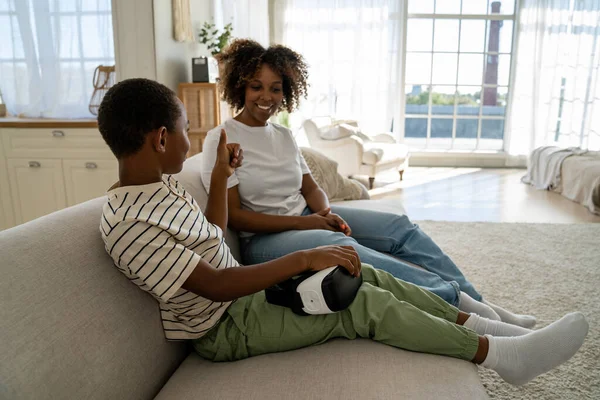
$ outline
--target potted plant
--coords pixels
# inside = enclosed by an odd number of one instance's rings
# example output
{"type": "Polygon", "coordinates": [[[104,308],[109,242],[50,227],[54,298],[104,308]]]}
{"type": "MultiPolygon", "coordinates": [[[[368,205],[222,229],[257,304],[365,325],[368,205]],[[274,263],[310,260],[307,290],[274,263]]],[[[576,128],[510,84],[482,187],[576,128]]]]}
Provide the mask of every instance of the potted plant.
{"type": "Polygon", "coordinates": [[[199,42],[207,46],[207,48],[213,57],[208,57],[209,81],[211,82],[215,82],[219,74],[219,69],[218,64],[214,56],[222,51],[228,44],[232,36],[233,26],[232,28],[232,23],[226,24],[222,31],[217,28],[214,23],[205,22],[202,27],[199,34],[199,42]]]}
{"type": "Polygon", "coordinates": [[[227,45],[232,36],[233,26],[232,28],[232,23],[227,24],[221,33],[218,28],[216,28],[214,23],[205,22],[201,29],[199,34],[200,42],[201,43],[206,45],[212,56],[213,56],[221,52],[227,45]]]}

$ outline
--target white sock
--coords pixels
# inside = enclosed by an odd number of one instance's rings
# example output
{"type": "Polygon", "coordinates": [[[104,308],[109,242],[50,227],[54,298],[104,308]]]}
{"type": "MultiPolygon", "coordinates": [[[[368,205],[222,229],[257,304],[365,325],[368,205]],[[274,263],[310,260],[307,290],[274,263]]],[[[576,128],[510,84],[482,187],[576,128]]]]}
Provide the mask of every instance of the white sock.
{"type": "Polygon", "coordinates": [[[518,326],[505,323],[500,321],[487,319],[475,314],[470,314],[469,318],[465,322],[463,326],[468,328],[480,335],[485,335],[487,334],[498,337],[505,337],[522,336],[532,332],[531,330],[518,326]]]}
{"type": "Polygon", "coordinates": [[[506,382],[515,385],[523,385],[538,376],[554,368],[570,359],[580,348],[588,332],[589,326],[582,313],[569,313],[559,320],[544,328],[519,337],[494,337],[486,334],[489,342],[488,354],[481,366],[495,370],[506,382]]]}
{"type": "Polygon", "coordinates": [[[464,292],[460,291],[460,295],[458,308],[462,311],[470,314],[472,313],[477,314],[485,318],[492,320],[501,320],[500,316],[489,306],[481,302],[477,301],[464,292]]]}
{"type": "Polygon", "coordinates": [[[500,317],[501,321],[514,325],[517,325],[526,328],[533,328],[536,324],[536,317],[528,315],[515,314],[503,308],[483,300],[483,302],[494,310],[500,317]]]}

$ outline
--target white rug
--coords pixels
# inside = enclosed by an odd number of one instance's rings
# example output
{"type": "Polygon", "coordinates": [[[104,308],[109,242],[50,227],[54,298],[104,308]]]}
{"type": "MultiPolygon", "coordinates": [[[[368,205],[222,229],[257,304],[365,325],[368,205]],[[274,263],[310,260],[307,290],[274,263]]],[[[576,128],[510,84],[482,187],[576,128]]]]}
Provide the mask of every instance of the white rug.
{"type": "Polygon", "coordinates": [[[538,317],[538,327],[544,326],[572,311],[582,311],[590,323],[590,331],[582,348],[569,362],[521,387],[514,387],[503,382],[495,373],[479,368],[482,381],[492,399],[600,399],[600,224],[524,224],[488,223],[437,222],[426,221],[418,223],[461,268],[465,274],[488,300],[516,312],[529,313],[538,317]]]}

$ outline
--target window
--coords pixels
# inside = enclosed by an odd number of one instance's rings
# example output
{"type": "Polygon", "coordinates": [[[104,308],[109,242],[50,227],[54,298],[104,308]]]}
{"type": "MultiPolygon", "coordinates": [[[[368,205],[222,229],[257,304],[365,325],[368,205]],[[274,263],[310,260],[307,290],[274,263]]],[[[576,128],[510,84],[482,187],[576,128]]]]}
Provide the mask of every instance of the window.
{"type": "Polygon", "coordinates": [[[404,139],[412,148],[472,150],[501,150],[503,146],[506,107],[508,99],[513,31],[515,16],[515,0],[410,0],[408,6],[405,46],[406,50],[404,79],[404,139]]]}
{"type": "Polygon", "coordinates": [[[93,90],[93,72],[98,65],[114,65],[114,55],[111,7],[111,0],[0,0],[0,35],[3,43],[0,47],[0,89],[10,114],[32,117],[65,118],[76,118],[91,117],[88,106],[93,90]]]}

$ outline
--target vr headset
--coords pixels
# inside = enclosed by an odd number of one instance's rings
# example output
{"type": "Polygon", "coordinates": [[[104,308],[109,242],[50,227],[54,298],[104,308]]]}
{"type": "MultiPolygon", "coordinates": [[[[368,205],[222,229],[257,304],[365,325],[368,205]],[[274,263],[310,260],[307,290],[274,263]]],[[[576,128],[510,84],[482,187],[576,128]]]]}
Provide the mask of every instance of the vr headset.
{"type": "Polygon", "coordinates": [[[339,266],[335,266],[316,272],[307,273],[287,280],[265,290],[267,302],[276,305],[291,308],[294,313],[302,316],[334,313],[346,309],[353,301],[363,281],[362,274],[358,277],[354,277],[345,269],[339,266]]]}

